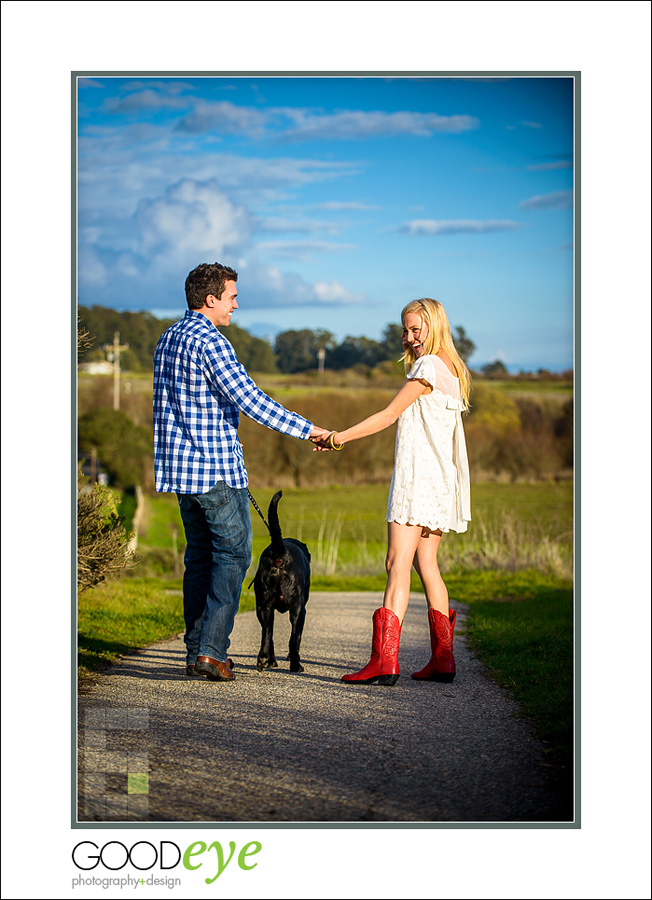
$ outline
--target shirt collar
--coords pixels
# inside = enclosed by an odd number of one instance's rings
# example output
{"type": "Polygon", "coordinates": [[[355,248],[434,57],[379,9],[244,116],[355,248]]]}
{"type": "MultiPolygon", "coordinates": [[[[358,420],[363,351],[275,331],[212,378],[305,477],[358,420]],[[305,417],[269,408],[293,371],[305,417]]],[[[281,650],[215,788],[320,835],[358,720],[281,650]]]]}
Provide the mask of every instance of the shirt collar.
{"type": "Polygon", "coordinates": [[[196,323],[205,325],[208,330],[220,333],[207,316],[202,313],[198,310],[190,310],[190,309],[185,312],[184,319],[189,322],[192,321],[196,323]]]}

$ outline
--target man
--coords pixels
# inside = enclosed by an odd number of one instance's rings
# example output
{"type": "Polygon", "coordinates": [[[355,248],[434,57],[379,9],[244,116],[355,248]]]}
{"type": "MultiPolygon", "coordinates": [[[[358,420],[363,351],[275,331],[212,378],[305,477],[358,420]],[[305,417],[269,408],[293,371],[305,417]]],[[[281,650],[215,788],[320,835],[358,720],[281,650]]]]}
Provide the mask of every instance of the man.
{"type": "Polygon", "coordinates": [[[272,400],[257,387],[238,360],[232,347],[216,326],[228,326],[237,307],[237,272],[217,263],[200,265],[188,274],[185,285],[188,309],[183,318],[166,331],[159,340],[154,357],[154,393],[153,397],[156,491],[176,492],[187,539],[183,585],[187,676],[205,675],[213,681],[233,681],[232,661],[226,657],[243,582],[251,560],[252,534],[246,474],[242,449],[238,436],[239,411],[269,428],[302,439],[323,437],[328,432],[272,400]]]}

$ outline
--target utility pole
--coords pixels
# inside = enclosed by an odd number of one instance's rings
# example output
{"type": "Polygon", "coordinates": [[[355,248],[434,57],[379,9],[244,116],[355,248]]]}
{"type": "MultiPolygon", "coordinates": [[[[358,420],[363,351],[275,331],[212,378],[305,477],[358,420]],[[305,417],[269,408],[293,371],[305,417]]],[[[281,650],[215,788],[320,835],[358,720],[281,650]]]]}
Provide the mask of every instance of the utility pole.
{"type": "Polygon", "coordinates": [[[109,359],[113,361],[114,384],[113,397],[113,410],[119,410],[120,402],[120,352],[129,349],[129,344],[120,345],[120,334],[117,330],[114,334],[113,344],[104,344],[103,349],[108,353],[109,359]]]}

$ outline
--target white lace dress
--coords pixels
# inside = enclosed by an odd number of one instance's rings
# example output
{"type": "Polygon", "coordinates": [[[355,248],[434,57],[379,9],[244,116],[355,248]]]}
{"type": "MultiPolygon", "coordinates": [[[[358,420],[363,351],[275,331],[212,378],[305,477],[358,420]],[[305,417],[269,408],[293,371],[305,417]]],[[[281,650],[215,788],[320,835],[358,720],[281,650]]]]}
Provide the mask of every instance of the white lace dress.
{"type": "Polygon", "coordinates": [[[420,396],[398,419],[395,452],[395,463],[389,495],[386,521],[424,526],[432,530],[465,532],[471,518],[469,473],[465,439],[461,415],[463,407],[459,381],[438,356],[428,355],[416,360],[407,377],[427,382],[434,390],[420,396]]]}

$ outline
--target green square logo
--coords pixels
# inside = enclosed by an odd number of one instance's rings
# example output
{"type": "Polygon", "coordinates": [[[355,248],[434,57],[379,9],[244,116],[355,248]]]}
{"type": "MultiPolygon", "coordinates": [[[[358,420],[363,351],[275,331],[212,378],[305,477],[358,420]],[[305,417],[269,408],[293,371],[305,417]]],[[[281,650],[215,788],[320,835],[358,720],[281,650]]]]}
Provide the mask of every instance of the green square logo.
{"type": "Polygon", "coordinates": [[[131,795],[138,794],[148,794],[149,790],[149,775],[146,773],[128,773],[128,778],[127,793],[131,795]]]}

